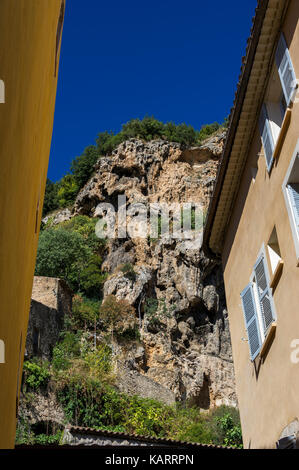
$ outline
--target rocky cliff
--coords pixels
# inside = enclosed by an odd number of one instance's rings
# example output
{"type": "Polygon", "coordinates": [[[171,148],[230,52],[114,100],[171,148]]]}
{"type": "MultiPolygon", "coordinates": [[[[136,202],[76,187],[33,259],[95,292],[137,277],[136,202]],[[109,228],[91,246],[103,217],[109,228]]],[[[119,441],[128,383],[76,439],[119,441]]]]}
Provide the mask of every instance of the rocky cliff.
{"type": "MultiPolygon", "coordinates": [[[[117,350],[121,366],[119,370],[119,388],[132,393],[142,393],[142,386],[146,395],[146,377],[162,387],[169,401],[186,399],[204,409],[221,404],[235,405],[236,401],[231,348],[221,267],[212,260],[206,258],[200,247],[200,235],[191,240],[162,236],[155,239],[135,237],[130,237],[109,239],[103,267],[109,275],[104,286],[104,298],[111,294],[120,299],[125,299],[134,306],[139,317],[141,336],[141,344],[118,345],[117,350]],[[130,275],[119,268],[124,265],[134,267],[130,275]]],[[[57,214],[57,222],[79,214],[98,217],[101,202],[110,203],[117,210],[118,196],[125,195],[128,210],[130,204],[143,204],[147,206],[152,203],[181,203],[190,202],[200,204],[205,212],[211,196],[225,134],[220,131],[197,148],[182,149],[179,144],[162,141],[144,142],[134,139],[124,142],[108,157],[101,158],[95,166],[95,173],[78,195],[73,210],[57,214]]],[[[129,210],[126,217],[129,226],[131,217],[135,215],[129,210]]]]}

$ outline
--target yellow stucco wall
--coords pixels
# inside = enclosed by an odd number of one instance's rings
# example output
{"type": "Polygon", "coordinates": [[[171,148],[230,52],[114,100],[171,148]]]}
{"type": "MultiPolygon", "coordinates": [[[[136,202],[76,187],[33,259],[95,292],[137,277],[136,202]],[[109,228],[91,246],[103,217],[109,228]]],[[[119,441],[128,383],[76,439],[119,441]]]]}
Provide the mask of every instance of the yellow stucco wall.
{"type": "MultiPolygon", "coordinates": [[[[242,179],[240,189],[228,228],[223,253],[224,278],[230,325],[236,381],[244,443],[246,448],[273,448],[282,431],[290,422],[299,417],[299,365],[291,362],[291,341],[299,336],[299,268],[297,262],[294,242],[282,188],[283,182],[299,137],[299,103],[295,103],[292,111],[290,125],[278,160],[274,165],[269,176],[267,172],[264,155],[258,156],[259,152],[263,152],[258,127],[253,139],[249,156],[242,179]],[[277,328],[275,337],[257,375],[253,364],[250,360],[248,343],[241,338],[247,338],[242,312],[240,294],[249,281],[262,244],[266,245],[275,224],[282,257],[284,264],[282,275],[273,294],[277,317],[277,328]],[[258,166],[255,183],[252,178],[252,168],[258,166]]],[[[299,78],[299,2],[293,0],[290,5],[283,27],[297,78],[299,78]]]]}
{"type": "Polygon", "coordinates": [[[0,306],[0,339],[5,343],[5,363],[0,363],[0,448],[13,448],[15,436],[17,384],[20,384],[35,261],[52,131],[57,80],[55,73],[56,39],[57,29],[62,0],[0,0],[0,78],[5,82],[5,104],[0,104],[0,306]]]}

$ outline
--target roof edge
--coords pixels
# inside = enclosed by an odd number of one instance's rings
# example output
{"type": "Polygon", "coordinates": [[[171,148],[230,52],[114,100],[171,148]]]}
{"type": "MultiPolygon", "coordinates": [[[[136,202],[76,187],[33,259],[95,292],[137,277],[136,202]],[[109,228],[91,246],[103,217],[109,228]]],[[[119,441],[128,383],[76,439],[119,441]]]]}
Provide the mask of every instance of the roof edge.
{"type": "Polygon", "coordinates": [[[136,440],[142,442],[149,442],[155,444],[174,445],[178,447],[195,447],[204,448],[223,449],[228,450],[233,448],[231,447],[222,446],[211,444],[205,444],[187,441],[181,441],[168,438],[160,438],[147,435],[148,436],[133,433],[119,432],[97,429],[92,428],[88,427],[82,427],[78,426],[68,425],[65,429],[71,433],[77,433],[83,435],[90,435],[108,437],[117,439],[127,439],[136,440]]]}

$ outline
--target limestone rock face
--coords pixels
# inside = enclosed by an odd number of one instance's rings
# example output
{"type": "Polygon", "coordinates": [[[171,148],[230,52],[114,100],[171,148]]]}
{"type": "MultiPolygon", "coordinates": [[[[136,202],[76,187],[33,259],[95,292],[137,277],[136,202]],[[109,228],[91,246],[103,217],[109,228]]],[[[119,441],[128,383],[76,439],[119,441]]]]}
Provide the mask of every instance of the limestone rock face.
{"type": "Polygon", "coordinates": [[[69,220],[72,218],[72,214],[70,210],[71,209],[65,208],[54,212],[53,214],[45,216],[42,220],[43,223],[46,224],[53,226],[58,224],[69,220]]]}
{"type": "Polygon", "coordinates": [[[147,266],[138,266],[135,271],[136,272],[136,276],[134,280],[128,279],[123,273],[118,273],[106,281],[104,285],[104,298],[108,295],[115,295],[117,299],[122,300],[126,300],[132,305],[134,305],[139,297],[141,296],[145,288],[152,279],[153,274],[151,268],[147,266]]]}
{"type": "MultiPolygon", "coordinates": [[[[95,173],[78,195],[72,215],[83,214],[93,217],[103,215],[100,203],[110,203],[117,213],[119,196],[126,196],[126,222],[129,233],[122,238],[109,239],[103,266],[109,275],[104,287],[104,297],[113,294],[119,299],[125,299],[135,307],[139,320],[141,341],[138,349],[135,344],[119,347],[118,354],[124,368],[135,372],[129,375],[127,390],[132,393],[134,378],[141,374],[168,390],[172,400],[188,400],[204,409],[221,404],[236,405],[234,373],[221,267],[216,262],[205,257],[201,249],[202,230],[198,230],[194,239],[182,239],[163,234],[158,238],[137,236],[130,224],[140,203],[149,206],[157,203],[180,204],[190,202],[198,204],[206,211],[210,200],[225,136],[225,132],[219,132],[197,147],[184,149],[178,144],[160,140],[147,143],[134,139],[124,142],[108,157],[101,158],[95,166],[95,173]],[[134,278],[126,275],[119,266],[130,263],[136,272],[134,278]],[[134,210],[129,208],[135,203],[134,210]]],[[[107,208],[108,222],[115,221],[115,235],[119,228],[119,217],[107,208]]],[[[121,389],[126,390],[125,380],[121,380],[121,389]]]]}

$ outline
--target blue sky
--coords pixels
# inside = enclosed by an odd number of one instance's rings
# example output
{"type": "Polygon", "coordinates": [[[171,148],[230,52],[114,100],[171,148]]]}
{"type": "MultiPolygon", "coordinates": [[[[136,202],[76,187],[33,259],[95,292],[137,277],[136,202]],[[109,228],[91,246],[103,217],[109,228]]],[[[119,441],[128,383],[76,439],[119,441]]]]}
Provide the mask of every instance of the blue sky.
{"type": "Polygon", "coordinates": [[[124,1],[116,0],[68,0],[66,7],[53,134],[48,174],[49,178],[55,181],[68,171],[72,159],[81,154],[85,147],[94,143],[98,133],[105,130],[119,131],[122,124],[133,118],[151,115],[164,122],[171,121],[178,123],[184,122],[198,129],[204,124],[216,121],[222,122],[229,113],[233,100],[241,64],[241,58],[244,54],[257,0],[215,0],[211,1],[191,0],[151,0],[151,2],[131,0],[124,1]]]}

